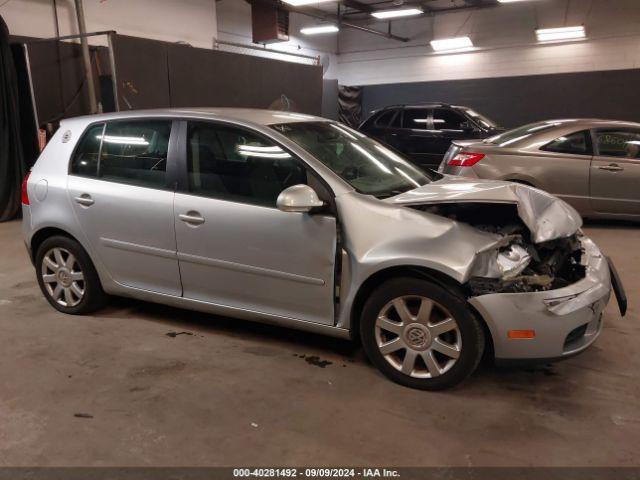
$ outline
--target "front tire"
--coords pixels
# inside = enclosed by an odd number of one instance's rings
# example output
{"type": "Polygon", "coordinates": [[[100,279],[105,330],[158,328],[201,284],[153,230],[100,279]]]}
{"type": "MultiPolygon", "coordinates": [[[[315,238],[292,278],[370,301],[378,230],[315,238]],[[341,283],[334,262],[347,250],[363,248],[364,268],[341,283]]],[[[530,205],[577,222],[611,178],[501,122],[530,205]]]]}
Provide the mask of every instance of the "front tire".
{"type": "Polygon", "coordinates": [[[360,324],[360,332],[364,349],[371,362],[386,376],[395,382],[408,387],[426,390],[439,390],[452,387],[463,381],[476,369],[484,350],[484,331],[478,320],[470,310],[465,299],[440,286],[426,280],[414,278],[397,278],[385,282],[372,292],[363,309],[360,324]]]}
{"type": "Polygon", "coordinates": [[[97,273],[89,256],[80,244],[73,239],[63,236],[52,236],[44,241],[37,250],[35,263],[39,286],[45,297],[54,308],[63,313],[77,315],[87,314],[97,310],[106,304],[107,297],[103,290],[97,273]]]}

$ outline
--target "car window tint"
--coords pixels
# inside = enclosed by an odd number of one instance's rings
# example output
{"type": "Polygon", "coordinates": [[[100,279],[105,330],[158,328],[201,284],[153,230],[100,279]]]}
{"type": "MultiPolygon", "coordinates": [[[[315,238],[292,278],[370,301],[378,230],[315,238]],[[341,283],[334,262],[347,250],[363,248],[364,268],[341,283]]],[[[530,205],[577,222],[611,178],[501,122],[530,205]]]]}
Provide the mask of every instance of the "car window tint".
{"type": "Polygon", "coordinates": [[[600,130],[596,132],[596,141],[599,155],[635,159],[640,159],[640,130],[635,130],[617,129],[615,130],[600,130]]]}
{"type": "Polygon", "coordinates": [[[591,149],[589,131],[581,131],[559,137],[541,148],[542,150],[561,153],[585,155],[591,155],[591,149]]]}
{"type": "Polygon", "coordinates": [[[377,119],[376,122],[376,126],[381,127],[387,127],[390,123],[396,112],[395,110],[384,111],[377,119]]]}
{"type": "Polygon", "coordinates": [[[90,127],[83,136],[78,145],[71,163],[71,167],[70,172],[77,175],[93,177],[97,176],[98,164],[98,158],[100,150],[101,139],[103,134],[104,124],[102,123],[90,127]]]}
{"type": "Polygon", "coordinates": [[[188,129],[187,156],[189,180],[189,190],[195,194],[220,199],[271,207],[275,207],[277,198],[284,189],[294,185],[307,183],[307,173],[305,167],[275,143],[257,134],[244,129],[203,122],[190,122],[188,129]]]}
{"type": "Polygon", "coordinates": [[[433,113],[433,128],[437,130],[463,130],[463,124],[468,121],[464,116],[450,109],[436,108],[433,113]]]}
{"type": "Polygon", "coordinates": [[[404,110],[403,121],[403,127],[409,129],[429,129],[429,123],[428,121],[430,113],[429,109],[413,108],[408,108],[404,110]]]}
{"type": "Polygon", "coordinates": [[[132,121],[120,121],[107,123],[103,138],[102,147],[98,169],[98,176],[105,180],[134,185],[155,188],[166,188],[166,173],[168,146],[171,128],[171,121],[159,120],[134,120],[132,121]]]}

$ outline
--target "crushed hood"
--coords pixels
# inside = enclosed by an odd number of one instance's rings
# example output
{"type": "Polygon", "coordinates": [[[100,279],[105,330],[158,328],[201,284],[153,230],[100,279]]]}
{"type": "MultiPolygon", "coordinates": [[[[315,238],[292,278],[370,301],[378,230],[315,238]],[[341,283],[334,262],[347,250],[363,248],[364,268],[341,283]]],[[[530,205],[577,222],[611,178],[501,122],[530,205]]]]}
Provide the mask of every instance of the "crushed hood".
{"type": "Polygon", "coordinates": [[[388,199],[392,203],[398,205],[422,205],[452,203],[505,203],[516,204],[519,216],[530,231],[534,242],[539,243],[551,240],[570,236],[577,232],[582,225],[582,219],[576,210],[564,201],[541,190],[525,185],[511,182],[468,178],[446,175],[442,179],[388,199]]]}

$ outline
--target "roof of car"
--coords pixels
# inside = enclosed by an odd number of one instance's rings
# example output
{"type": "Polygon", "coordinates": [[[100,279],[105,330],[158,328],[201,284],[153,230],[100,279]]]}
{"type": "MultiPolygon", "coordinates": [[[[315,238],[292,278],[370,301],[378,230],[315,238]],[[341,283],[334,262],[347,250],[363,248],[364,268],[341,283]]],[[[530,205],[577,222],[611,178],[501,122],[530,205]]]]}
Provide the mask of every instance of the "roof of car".
{"type": "Polygon", "coordinates": [[[248,122],[263,125],[267,125],[308,121],[327,121],[327,119],[315,116],[293,112],[261,109],[239,108],[178,108],[160,109],[132,110],[78,117],[92,121],[103,121],[132,118],[151,117],[177,117],[202,118],[248,122]]]}
{"type": "Polygon", "coordinates": [[[465,108],[461,106],[454,106],[447,103],[441,102],[418,102],[414,103],[407,103],[390,105],[382,108],[380,110],[395,108],[401,108],[410,107],[408,108],[417,107],[424,107],[428,108],[437,107],[465,108]]]}

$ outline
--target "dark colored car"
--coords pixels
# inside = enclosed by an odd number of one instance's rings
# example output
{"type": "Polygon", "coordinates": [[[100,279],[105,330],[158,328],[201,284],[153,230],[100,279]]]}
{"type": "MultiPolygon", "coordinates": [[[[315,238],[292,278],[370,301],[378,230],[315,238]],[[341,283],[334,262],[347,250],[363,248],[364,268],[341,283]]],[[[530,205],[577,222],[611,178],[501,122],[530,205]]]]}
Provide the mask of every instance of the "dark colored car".
{"type": "Polygon", "coordinates": [[[387,144],[401,152],[420,167],[436,169],[453,140],[482,139],[504,131],[495,122],[467,107],[450,105],[442,103],[426,103],[411,105],[394,105],[375,111],[359,128],[362,132],[387,144]]]}

